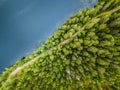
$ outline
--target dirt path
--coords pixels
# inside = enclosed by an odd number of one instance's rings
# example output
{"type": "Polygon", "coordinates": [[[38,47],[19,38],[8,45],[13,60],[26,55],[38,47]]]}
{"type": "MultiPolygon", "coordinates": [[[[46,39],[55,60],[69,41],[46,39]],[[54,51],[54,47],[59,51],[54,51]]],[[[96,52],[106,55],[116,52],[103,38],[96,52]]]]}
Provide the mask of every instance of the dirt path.
{"type": "Polygon", "coordinates": [[[60,43],[56,46],[52,48],[51,48],[48,50],[44,52],[38,56],[24,64],[23,66],[17,68],[12,72],[10,74],[5,82],[6,84],[7,80],[8,82],[10,78],[15,75],[27,66],[33,63],[40,58],[47,52],[51,52],[52,51],[57,47],[63,45],[64,45],[71,42],[79,33],[85,29],[85,26],[86,28],[88,24],[89,26],[89,23],[93,22],[94,20],[95,19],[99,17],[99,16],[106,15],[111,12],[112,13],[117,11],[120,10],[120,5],[119,7],[109,11],[105,12],[104,12],[100,14],[95,17],[94,17],[88,22],[80,29],[79,28],[78,32],[75,33],[71,38],[67,39],[60,43]]]}

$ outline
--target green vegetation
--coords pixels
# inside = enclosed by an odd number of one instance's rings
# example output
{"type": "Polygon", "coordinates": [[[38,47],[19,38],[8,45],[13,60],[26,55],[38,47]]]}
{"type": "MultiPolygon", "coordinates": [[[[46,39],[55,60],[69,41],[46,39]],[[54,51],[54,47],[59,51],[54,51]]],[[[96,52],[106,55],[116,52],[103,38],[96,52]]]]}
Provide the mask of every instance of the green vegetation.
{"type": "Polygon", "coordinates": [[[6,69],[2,74],[0,78],[0,90],[120,90],[120,0],[99,0],[98,4],[93,8],[88,8],[84,10],[79,12],[75,15],[71,17],[55,32],[53,36],[48,39],[42,46],[31,55],[25,58],[18,60],[15,65],[6,69]]]}

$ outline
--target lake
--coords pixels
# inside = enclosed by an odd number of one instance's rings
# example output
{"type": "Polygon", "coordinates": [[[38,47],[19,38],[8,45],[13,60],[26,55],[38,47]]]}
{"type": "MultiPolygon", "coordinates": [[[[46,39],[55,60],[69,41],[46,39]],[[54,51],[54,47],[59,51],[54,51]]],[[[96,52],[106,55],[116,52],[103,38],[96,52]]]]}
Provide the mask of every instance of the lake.
{"type": "Polygon", "coordinates": [[[18,59],[29,55],[30,54],[39,47],[42,42],[43,42],[53,34],[57,29],[57,28],[61,26],[67,18],[73,15],[78,11],[83,9],[87,7],[93,7],[97,2],[97,0],[0,0],[0,75],[4,69],[9,66],[14,64],[18,59]]]}

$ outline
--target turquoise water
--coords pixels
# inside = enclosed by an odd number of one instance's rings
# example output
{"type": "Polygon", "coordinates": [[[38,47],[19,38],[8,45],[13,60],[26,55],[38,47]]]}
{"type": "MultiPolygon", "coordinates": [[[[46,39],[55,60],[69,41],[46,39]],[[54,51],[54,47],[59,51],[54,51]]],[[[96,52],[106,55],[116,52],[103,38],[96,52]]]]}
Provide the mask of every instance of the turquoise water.
{"type": "Polygon", "coordinates": [[[0,0],[0,73],[7,67],[14,64],[18,58],[21,58],[26,56],[30,54],[36,49],[39,47],[41,42],[43,42],[55,32],[60,25],[69,17],[75,14],[78,10],[82,10],[83,8],[90,7],[94,6],[97,2],[97,0],[50,0],[52,1],[48,0],[0,0]]]}

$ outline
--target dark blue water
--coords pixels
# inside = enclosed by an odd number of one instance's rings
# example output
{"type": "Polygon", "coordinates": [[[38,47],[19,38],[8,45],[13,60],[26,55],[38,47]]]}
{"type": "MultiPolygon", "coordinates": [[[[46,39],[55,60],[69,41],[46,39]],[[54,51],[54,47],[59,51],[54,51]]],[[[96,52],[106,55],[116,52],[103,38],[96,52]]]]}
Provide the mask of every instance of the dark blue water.
{"type": "Polygon", "coordinates": [[[0,73],[7,67],[15,63],[17,59],[30,54],[36,49],[38,48],[41,42],[43,42],[54,33],[61,24],[69,17],[75,14],[77,11],[82,9],[86,7],[90,7],[94,6],[97,2],[97,0],[0,0],[0,73]]]}

